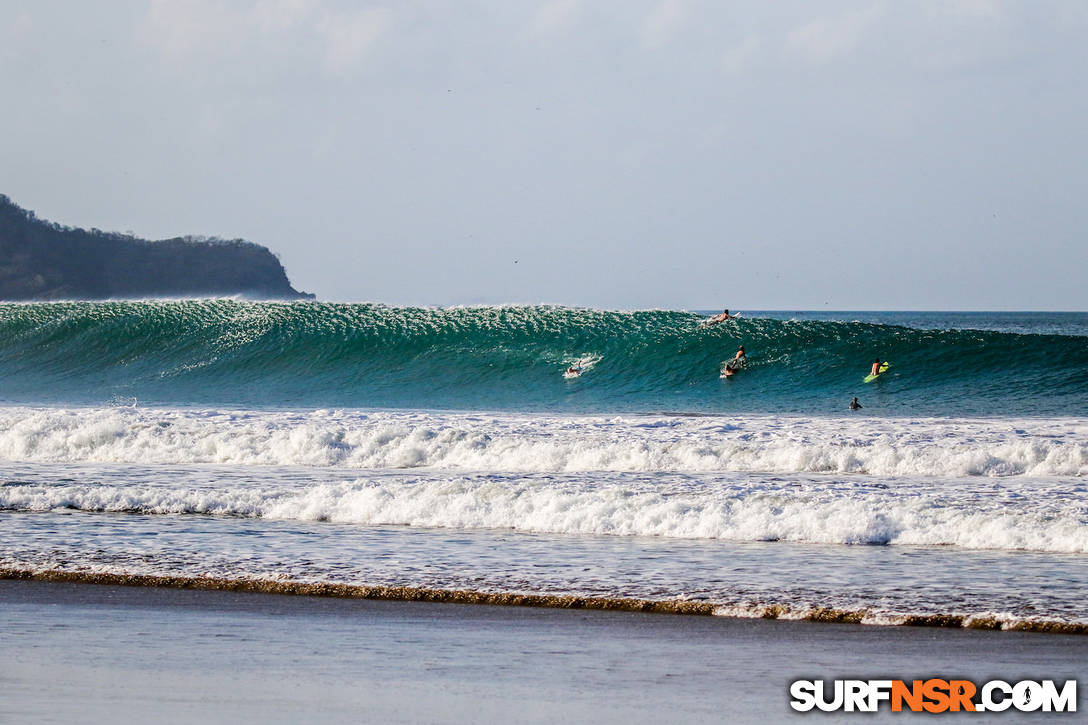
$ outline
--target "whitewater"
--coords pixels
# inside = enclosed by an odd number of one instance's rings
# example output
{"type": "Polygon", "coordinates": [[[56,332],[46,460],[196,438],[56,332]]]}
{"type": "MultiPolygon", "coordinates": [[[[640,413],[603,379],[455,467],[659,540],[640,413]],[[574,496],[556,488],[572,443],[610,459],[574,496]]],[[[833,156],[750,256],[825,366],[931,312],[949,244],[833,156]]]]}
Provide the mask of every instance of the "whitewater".
{"type": "Polygon", "coordinates": [[[14,575],[208,577],[239,582],[298,582],[682,602],[705,602],[728,616],[835,616],[874,623],[934,622],[1014,628],[1088,625],[1088,315],[1077,313],[767,313],[708,327],[698,314],[673,311],[614,312],[543,306],[432,308],[212,301],[0,304],[0,569],[14,575]],[[730,381],[718,377],[719,366],[743,343],[750,363],[730,381]],[[872,357],[892,360],[892,371],[872,384],[861,383],[872,357]],[[577,360],[593,360],[579,378],[562,375],[577,360]],[[865,408],[851,413],[844,405],[856,394],[865,408]]]}
{"type": "Polygon", "coordinates": [[[331,410],[279,412],[267,411],[94,408],[68,409],[19,407],[0,409],[0,453],[5,459],[43,462],[224,463],[247,465],[301,465],[391,469],[425,467],[485,471],[534,472],[544,471],[795,472],[938,476],[1082,476],[1088,472],[1088,421],[1081,419],[938,419],[884,420],[858,416],[823,418],[775,416],[570,416],[331,410]]]}

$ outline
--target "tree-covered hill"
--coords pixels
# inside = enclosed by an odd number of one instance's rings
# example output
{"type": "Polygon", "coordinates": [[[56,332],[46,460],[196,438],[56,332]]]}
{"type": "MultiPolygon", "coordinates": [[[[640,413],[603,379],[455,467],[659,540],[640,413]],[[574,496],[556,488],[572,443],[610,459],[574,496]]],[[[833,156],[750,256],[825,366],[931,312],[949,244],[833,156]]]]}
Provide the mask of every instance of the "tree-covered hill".
{"type": "Polygon", "coordinates": [[[267,248],[247,241],[182,237],[159,241],[149,241],[117,233],[72,228],[38,219],[33,212],[21,208],[0,194],[0,300],[32,300],[224,296],[236,295],[265,299],[301,299],[314,297],[293,289],[280,262],[267,248]]]}

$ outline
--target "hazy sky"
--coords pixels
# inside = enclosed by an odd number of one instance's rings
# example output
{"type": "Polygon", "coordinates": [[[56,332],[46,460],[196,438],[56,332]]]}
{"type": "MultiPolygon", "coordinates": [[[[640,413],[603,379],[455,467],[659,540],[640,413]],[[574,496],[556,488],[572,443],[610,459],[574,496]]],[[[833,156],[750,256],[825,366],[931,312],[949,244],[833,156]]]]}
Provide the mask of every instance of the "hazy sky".
{"type": "Polygon", "coordinates": [[[251,239],[279,253],[295,286],[325,299],[417,304],[547,302],[605,307],[868,309],[1088,309],[1088,3],[1002,0],[729,2],[710,0],[414,1],[383,4],[326,0],[0,1],[0,192],[49,220],[158,238],[195,233],[251,239]]]}

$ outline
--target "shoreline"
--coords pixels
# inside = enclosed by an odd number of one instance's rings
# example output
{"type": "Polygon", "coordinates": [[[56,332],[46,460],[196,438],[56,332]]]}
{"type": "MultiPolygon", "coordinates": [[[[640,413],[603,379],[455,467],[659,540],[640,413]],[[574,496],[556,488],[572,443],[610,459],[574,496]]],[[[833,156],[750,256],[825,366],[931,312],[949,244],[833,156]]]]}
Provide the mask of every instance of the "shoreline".
{"type": "Polygon", "coordinates": [[[677,599],[656,600],[635,598],[493,592],[402,586],[378,586],[306,581],[158,575],[76,571],[0,568],[0,581],[26,581],[165,589],[281,595],[339,599],[442,604],[480,605],[541,609],[584,610],[717,617],[739,620],[775,620],[904,628],[925,628],[1019,632],[1065,635],[1088,635],[1088,623],[1063,622],[1054,620],[1034,620],[1007,622],[993,616],[985,617],[957,614],[918,614],[867,620],[869,611],[816,608],[801,612],[776,604],[758,605],[743,611],[735,605],[677,599]]]}
{"type": "MultiPolygon", "coordinates": [[[[697,616],[663,617],[645,613],[369,600],[327,596],[252,596],[242,592],[143,586],[85,586],[80,583],[0,579],[0,638],[10,655],[1,659],[0,721],[117,723],[119,719],[162,723],[321,722],[345,723],[584,722],[623,725],[645,722],[779,722],[812,718],[789,708],[789,683],[798,679],[880,678],[885,679],[965,678],[974,682],[1084,679],[1088,638],[1073,636],[902,627],[824,626],[813,622],[697,616]]],[[[899,718],[886,708],[864,719],[881,722],[899,718]]]]}

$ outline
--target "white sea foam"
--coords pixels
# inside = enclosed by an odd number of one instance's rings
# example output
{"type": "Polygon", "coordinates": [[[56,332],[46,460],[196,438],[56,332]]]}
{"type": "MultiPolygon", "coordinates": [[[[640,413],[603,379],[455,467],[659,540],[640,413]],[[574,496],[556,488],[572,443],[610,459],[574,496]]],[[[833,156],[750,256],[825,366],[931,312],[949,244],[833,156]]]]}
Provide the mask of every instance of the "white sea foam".
{"type": "Polygon", "coordinates": [[[509,529],[527,532],[757,541],[784,541],[841,544],[953,546],[958,548],[1088,553],[1088,492],[1081,483],[1058,480],[1006,479],[998,486],[976,487],[971,480],[887,479],[880,483],[823,478],[721,475],[631,474],[377,474],[349,482],[268,475],[251,481],[223,480],[216,471],[204,472],[209,481],[179,480],[149,472],[143,480],[113,483],[125,473],[105,471],[93,476],[111,483],[45,483],[14,481],[0,487],[0,509],[28,511],[76,510],[162,514],[209,514],[271,519],[458,529],[509,529]]]}
{"type": "Polygon", "coordinates": [[[599,417],[504,415],[453,413],[329,411],[287,412],[93,408],[0,408],[0,460],[46,462],[208,463],[321,466],[378,469],[429,468],[512,472],[619,471],[858,473],[897,476],[1082,476],[1088,473],[1088,420],[1081,418],[1033,419],[895,419],[758,416],[714,417],[631,416],[599,417]]]}

